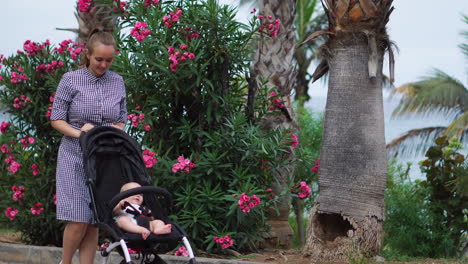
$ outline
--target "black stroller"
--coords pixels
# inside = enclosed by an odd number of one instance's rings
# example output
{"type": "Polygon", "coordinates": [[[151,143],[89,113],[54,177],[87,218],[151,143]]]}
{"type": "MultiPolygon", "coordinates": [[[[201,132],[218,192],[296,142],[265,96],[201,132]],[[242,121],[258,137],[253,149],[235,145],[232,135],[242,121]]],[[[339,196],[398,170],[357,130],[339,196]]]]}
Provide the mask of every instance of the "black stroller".
{"type": "MultiPolygon", "coordinates": [[[[108,235],[111,242],[107,248],[102,251],[103,263],[107,263],[110,252],[115,248],[124,259],[121,263],[133,263],[128,248],[138,248],[140,252],[137,258],[143,263],[165,264],[166,262],[156,254],[173,250],[181,240],[189,253],[189,264],[195,264],[196,261],[185,231],[175,223],[169,220],[168,216],[172,207],[172,196],[163,188],[153,187],[151,179],[147,172],[142,156],[140,147],[136,141],[124,132],[112,127],[97,127],[81,135],[80,142],[83,153],[84,168],[87,178],[87,184],[91,198],[91,205],[96,225],[108,235]],[[144,241],[140,234],[126,233],[117,226],[113,218],[112,210],[122,199],[136,194],[144,194],[144,205],[150,209],[153,217],[161,220],[172,225],[172,230],[170,234],[162,235],[151,235],[144,241]],[[121,186],[129,182],[138,182],[142,187],[131,189],[120,193],[121,186]]],[[[148,218],[138,217],[138,225],[144,225],[148,218]]]]}

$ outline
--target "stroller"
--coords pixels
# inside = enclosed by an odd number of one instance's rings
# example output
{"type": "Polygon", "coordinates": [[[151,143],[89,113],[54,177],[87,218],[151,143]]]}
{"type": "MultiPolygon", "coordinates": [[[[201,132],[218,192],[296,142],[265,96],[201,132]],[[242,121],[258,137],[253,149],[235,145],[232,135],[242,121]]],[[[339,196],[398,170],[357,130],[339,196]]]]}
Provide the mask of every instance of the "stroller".
{"type": "MultiPolygon", "coordinates": [[[[108,257],[111,251],[116,248],[119,253],[124,259],[121,263],[133,263],[128,248],[137,248],[140,252],[136,259],[141,259],[141,263],[165,264],[166,262],[156,254],[174,249],[181,240],[189,253],[189,264],[195,264],[196,261],[185,231],[175,223],[169,220],[168,216],[172,207],[172,198],[170,193],[164,189],[152,186],[151,179],[147,172],[142,156],[140,147],[136,141],[124,132],[112,127],[96,127],[80,136],[80,143],[83,153],[84,168],[91,200],[90,206],[93,212],[96,225],[108,235],[111,242],[107,248],[102,251],[103,263],[107,263],[108,257]],[[152,216],[172,225],[172,230],[170,234],[162,235],[151,235],[144,241],[140,234],[126,233],[118,227],[113,218],[113,209],[122,199],[137,194],[144,194],[144,205],[150,209],[152,216]],[[121,186],[129,182],[138,182],[142,187],[131,189],[120,193],[121,186]]],[[[141,217],[137,218],[138,225],[144,225],[148,218],[141,217]]]]}

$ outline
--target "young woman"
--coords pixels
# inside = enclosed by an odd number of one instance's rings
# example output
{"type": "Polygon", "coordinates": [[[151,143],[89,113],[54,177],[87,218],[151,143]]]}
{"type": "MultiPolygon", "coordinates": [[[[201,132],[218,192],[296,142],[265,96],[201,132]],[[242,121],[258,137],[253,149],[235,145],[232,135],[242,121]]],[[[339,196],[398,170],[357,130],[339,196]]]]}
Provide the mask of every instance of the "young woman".
{"type": "Polygon", "coordinates": [[[74,253],[79,250],[80,264],[93,264],[98,240],[98,229],[92,225],[93,219],[92,211],[89,207],[90,199],[87,187],[79,138],[81,133],[88,131],[95,126],[112,126],[123,130],[127,119],[126,96],[123,78],[117,74],[108,70],[112,64],[116,50],[116,43],[111,33],[98,30],[94,30],[91,34],[86,45],[86,67],[64,74],[57,89],[51,115],[51,121],[52,127],[64,134],[59,148],[57,164],[56,184],[57,194],[57,219],[67,221],[63,236],[63,249],[62,264],[71,264],[74,253]]]}

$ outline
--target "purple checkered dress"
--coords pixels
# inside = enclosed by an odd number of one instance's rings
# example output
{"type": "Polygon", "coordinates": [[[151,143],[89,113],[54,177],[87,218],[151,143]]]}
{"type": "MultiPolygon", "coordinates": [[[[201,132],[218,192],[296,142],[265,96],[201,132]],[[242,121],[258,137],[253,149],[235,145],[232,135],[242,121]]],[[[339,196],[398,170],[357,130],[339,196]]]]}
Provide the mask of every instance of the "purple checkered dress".
{"type": "MultiPolygon", "coordinates": [[[[126,122],[127,116],[124,81],[122,77],[108,70],[102,77],[95,77],[86,67],[64,74],[57,89],[50,120],[64,120],[78,130],[86,123],[90,123],[96,126],[109,126],[113,124],[126,122]]],[[[90,199],[86,184],[86,178],[83,165],[82,154],[78,139],[63,135],[59,149],[58,155],[56,181],[57,207],[57,219],[75,222],[91,223],[93,219],[92,212],[89,207],[90,199]]]]}

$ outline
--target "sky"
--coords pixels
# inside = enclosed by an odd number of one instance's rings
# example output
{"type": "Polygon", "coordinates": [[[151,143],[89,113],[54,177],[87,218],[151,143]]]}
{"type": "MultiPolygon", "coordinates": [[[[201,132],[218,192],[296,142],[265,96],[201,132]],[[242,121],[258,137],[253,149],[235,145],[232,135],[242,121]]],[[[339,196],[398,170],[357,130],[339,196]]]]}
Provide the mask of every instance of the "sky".
{"type": "MultiPolygon", "coordinates": [[[[434,67],[449,74],[468,86],[468,66],[462,53],[458,47],[464,40],[460,33],[464,30],[468,31],[468,27],[462,20],[462,14],[468,15],[468,0],[450,0],[446,1],[426,0],[394,0],[393,5],[395,9],[390,18],[388,29],[389,36],[400,49],[395,58],[395,85],[399,86],[409,82],[416,81],[428,74],[434,67]]],[[[75,34],[71,32],[56,30],[56,28],[76,28],[77,24],[74,14],[76,0],[1,0],[0,33],[0,54],[10,55],[21,49],[26,40],[41,42],[49,39],[54,45],[65,39],[75,39],[75,34]]],[[[429,123],[434,124],[446,124],[446,120],[442,117],[423,118],[394,121],[390,119],[391,110],[395,107],[397,102],[386,99],[385,106],[386,137],[387,143],[408,129],[425,126],[429,123]]],[[[319,81],[311,85],[310,92],[312,99],[306,104],[315,109],[323,110],[326,93],[326,84],[319,81]]],[[[244,22],[251,16],[250,11],[253,6],[247,6],[240,7],[237,18],[244,22]]],[[[237,5],[240,0],[220,0],[221,3],[237,5]]],[[[384,69],[384,74],[388,74],[388,64],[384,69]]],[[[389,92],[384,91],[384,96],[389,92]]]]}

